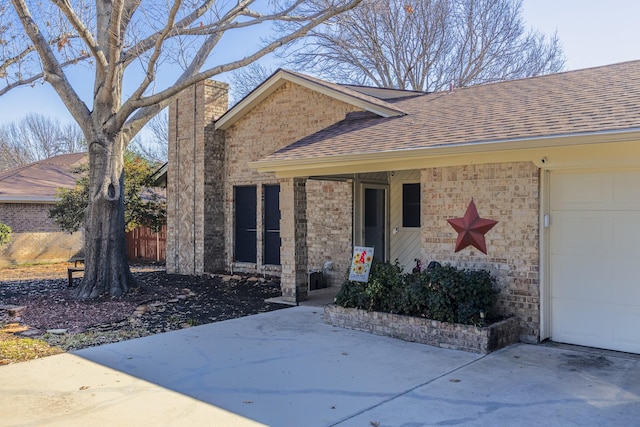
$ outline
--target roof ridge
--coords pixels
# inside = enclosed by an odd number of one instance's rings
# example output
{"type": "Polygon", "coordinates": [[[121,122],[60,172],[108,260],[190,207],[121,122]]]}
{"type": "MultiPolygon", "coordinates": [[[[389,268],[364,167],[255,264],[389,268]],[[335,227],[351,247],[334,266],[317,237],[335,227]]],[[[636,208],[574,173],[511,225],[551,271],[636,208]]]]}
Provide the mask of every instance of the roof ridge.
{"type": "Polygon", "coordinates": [[[611,64],[595,66],[572,70],[565,70],[554,73],[546,74],[541,74],[533,76],[523,77],[513,79],[497,80],[484,83],[480,83],[473,85],[458,87],[454,87],[453,90],[449,89],[428,93],[428,95],[439,94],[464,90],[481,87],[484,87],[494,85],[501,85],[526,81],[557,78],[575,74],[580,74],[589,72],[593,72],[599,69],[607,69],[616,68],[620,66],[636,63],[640,64],[640,59],[636,60],[632,60],[611,64]]]}
{"type": "Polygon", "coordinates": [[[86,156],[88,152],[77,152],[75,153],[65,153],[43,159],[38,160],[27,164],[17,166],[13,168],[8,169],[4,171],[0,171],[0,182],[10,178],[17,176],[21,172],[37,166],[38,165],[49,165],[59,167],[71,167],[79,161],[75,159],[73,162],[63,163],[52,161],[51,160],[62,157],[79,156],[86,156]]]}

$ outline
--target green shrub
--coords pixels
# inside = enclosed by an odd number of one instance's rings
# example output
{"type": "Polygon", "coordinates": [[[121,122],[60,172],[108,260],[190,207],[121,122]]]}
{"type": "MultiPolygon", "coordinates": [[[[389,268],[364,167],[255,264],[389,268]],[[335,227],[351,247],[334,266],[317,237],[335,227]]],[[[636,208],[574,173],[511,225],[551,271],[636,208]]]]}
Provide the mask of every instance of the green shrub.
{"type": "Polygon", "coordinates": [[[414,274],[403,274],[399,264],[382,263],[374,261],[368,283],[354,282],[346,280],[336,298],[336,304],[346,307],[416,316],[452,323],[480,324],[480,311],[486,312],[487,318],[491,316],[496,297],[495,280],[486,270],[466,270],[447,265],[436,269],[414,274]]]}
{"type": "Polygon", "coordinates": [[[12,231],[10,227],[6,224],[0,223],[0,245],[6,244],[10,242],[11,240],[11,235],[12,231]]]}
{"type": "Polygon", "coordinates": [[[336,304],[346,307],[356,308],[371,311],[397,312],[398,298],[401,298],[404,285],[402,278],[402,269],[399,264],[383,263],[374,260],[372,264],[368,283],[345,280],[336,298],[336,304]]]}

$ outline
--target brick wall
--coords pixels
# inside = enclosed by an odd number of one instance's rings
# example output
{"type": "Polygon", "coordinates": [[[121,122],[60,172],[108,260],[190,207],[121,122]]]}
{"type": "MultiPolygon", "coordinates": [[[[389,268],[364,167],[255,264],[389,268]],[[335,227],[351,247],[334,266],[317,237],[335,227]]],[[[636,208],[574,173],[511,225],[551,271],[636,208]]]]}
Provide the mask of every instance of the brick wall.
{"type": "Polygon", "coordinates": [[[363,310],[342,307],[334,305],[327,305],[324,309],[324,321],[330,325],[363,331],[371,333],[434,346],[477,353],[486,354],[499,349],[518,342],[520,328],[518,320],[515,316],[485,327],[442,322],[429,319],[379,312],[370,312],[363,310]]]}
{"type": "MultiPolygon", "coordinates": [[[[313,203],[321,201],[320,210],[326,206],[335,211],[338,207],[344,211],[332,214],[341,230],[320,216],[314,217],[324,222],[314,228],[314,233],[330,236],[344,233],[343,224],[350,230],[351,214],[350,188],[348,184],[328,183],[329,187],[338,189],[331,196],[323,198],[318,192],[325,190],[312,184],[308,189],[304,180],[280,180],[271,174],[258,173],[248,164],[338,121],[357,108],[297,85],[287,82],[226,130],[215,130],[211,119],[224,112],[222,108],[212,108],[226,103],[226,86],[207,81],[185,91],[170,105],[169,164],[167,190],[168,198],[167,217],[167,271],[184,274],[197,274],[207,271],[227,270],[282,275],[283,293],[291,299],[295,293],[295,285],[306,288],[306,276],[309,263],[319,263],[333,258],[350,259],[351,236],[343,236],[322,248],[315,246],[310,260],[304,243],[307,239],[306,214],[291,207],[306,205],[309,196],[313,203]],[[281,219],[281,235],[283,246],[281,251],[282,267],[263,266],[263,226],[259,219],[257,226],[257,264],[236,263],[233,259],[234,201],[234,186],[255,185],[257,192],[257,218],[263,218],[263,185],[279,184],[281,188],[281,213],[289,212],[293,217],[281,219]]],[[[338,263],[334,272],[348,268],[338,263]]]]}
{"type": "Polygon", "coordinates": [[[540,320],[538,223],[539,207],[539,169],[531,163],[511,163],[473,165],[422,170],[421,176],[423,201],[422,256],[424,260],[432,260],[472,269],[487,269],[497,278],[500,289],[498,308],[500,314],[507,316],[517,316],[521,321],[521,340],[525,342],[537,342],[539,335],[540,320]],[[454,254],[457,233],[445,220],[463,216],[471,198],[475,201],[480,217],[499,221],[497,225],[486,234],[487,256],[471,246],[454,254]]]}
{"type": "Polygon", "coordinates": [[[63,262],[82,249],[84,240],[82,231],[73,233],[63,232],[49,216],[49,209],[53,206],[49,204],[1,203],[0,208],[0,222],[7,224],[12,230],[11,243],[0,247],[0,267],[10,265],[29,263],[63,262]]]}
{"type": "MultiPolygon", "coordinates": [[[[309,260],[300,247],[296,248],[291,247],[295,241],[290,239],[296,231],[285,227],[296,226],[305,243],[307,230],[301,232],[300,213],[287,224],[281,219],[281,237],[283,241],[281,251],[282,269],[278,270],[268,266],[269,270],[264,270],[262,265],[263,231],[261,220],[257,223],[258,248],[256,265],[233,263],[233,226],[234,216],[233,187],[240,185],[257,185],[257,201],[263,200],[262,185],[281,184],[280,207],[283,217],[302,196],[299,192],[294,196],[292,180],[280,180],[271,174],[259,173],[250,167],[249,163],[260,159],[304,137],[320,130],[344,118],[348,112],[356,111],[357,108],[297,85],[287,82],[228,129],[225,133],[225,165],[224,174],[226,178],[224,182],[225,218],[225,253],[224,265],[237,271],[277,274],[282,274],[283,294],[293,300],[295,292],[295,284],[290,281],[296,280],[299,289],[306,288],[306,275],[308,267],[314,267],[308,262],[316,262],[316,258],[309,260]],[[293,252],[298,254],[291,259],[293,252]],[[295,263],[284,266],[288,262],[295,263]]],[[[316,209],[312,203],[318,200],[316,184],[308,180],[305,186],[307,190],[305,198],[308,209],[307,215],[316,209]]],[[[263,218],[262,205],[258,202],[257,217],[263,218]]],[[[305,221],[305,227],[313,220],[308,218],[305,221]]]]}
{"type": "Polygon", "coordinates": [[[220,186],[210,174],[205,175],[206,168],[219,169],[219,165],[209,165],[205,167],[205,159],[211,160],[213,155],[205,156],[205,146],[208,141],[215,143],[211,135],[211,121],[225,112],[228,104],[228,84],[205,80],[184,91],[170,104],[169,121],[169,161],[167,175],[167,271],[171,273],[190,274],[202,274],[205,270],[205,236],[211,240],[215,234],[205,234],[205,220],[216,222],[215,218],[205,217],[205,198],[209,200],[218,192],[218,199],[222,194],[220,186]]]}
{"type": "Polygon", "coordinates": [[[307,213],[307,226],[308,264],[310,269],[322,269],[325,262],[329,261],[333,262],[333,269],[325,272],[324,277],[328,286],[341,286],[348,268],[352,253],[353,194],[351,182],[337,182],[329,181],[307,180],[307,204],[310,208],[307,213]]]}

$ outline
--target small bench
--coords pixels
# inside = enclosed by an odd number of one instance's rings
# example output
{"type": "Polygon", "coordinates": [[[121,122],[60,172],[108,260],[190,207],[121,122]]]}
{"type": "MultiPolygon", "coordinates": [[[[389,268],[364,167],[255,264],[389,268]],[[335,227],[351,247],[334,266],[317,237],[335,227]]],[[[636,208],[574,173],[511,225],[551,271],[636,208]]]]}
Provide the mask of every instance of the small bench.
{"type": "Polygon", "coordinates": [[[73,282],[73,273],[83,271],[85,270],[84,265],[84,258],[78,257],[74,257],[70,259],[69,258],[69,263],[73,262],[74,266],[73,267],[69,266],[67,270],[68,272],[68,286],[71,287],[73,282]],[[81,265],[78,264],[83,264],[81,265]]]}

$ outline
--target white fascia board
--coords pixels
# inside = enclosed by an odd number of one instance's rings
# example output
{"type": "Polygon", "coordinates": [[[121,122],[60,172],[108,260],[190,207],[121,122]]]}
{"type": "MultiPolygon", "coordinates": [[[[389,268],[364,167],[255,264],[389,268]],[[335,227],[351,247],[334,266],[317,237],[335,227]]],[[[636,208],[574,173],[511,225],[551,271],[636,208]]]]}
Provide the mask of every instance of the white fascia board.
{"type": "MultiPolygon", "coordinates": [[[[410,163],[414,165],[421,159],[449,158],[454,162],[454,157],[463,162],[466,156],[497,153],[508,154],[502,157],[503,161],[510,157],[514,159],[530,159],[540,167],[549,167],[543,164],[542,159],[534,157],[546,149],[552,150],[581,146],[586,147],[598,144],[618,143],[640,141],[640,129],[631,129],[622,131],[607,131],[584,134],[577,134],[480,142],[457,144],[450,144],[419,148],[407,149],[370,153],[350,154],[317,158],[266,161],[262,160],[252,162],[248,165],[260,172],[270,172],[282,177],[307,176],[314,169],[331,169],[343,171],[362,172],[368,170],[368,166],[392,163],[397,166],[403,162],[410,163]]],[[[474,163],[473,158],[469,158],[470,163],[474,163]]]]}

